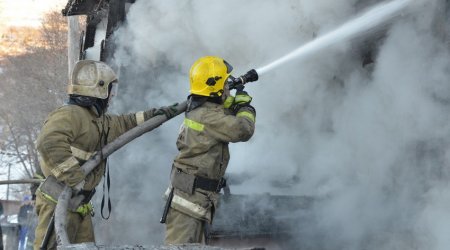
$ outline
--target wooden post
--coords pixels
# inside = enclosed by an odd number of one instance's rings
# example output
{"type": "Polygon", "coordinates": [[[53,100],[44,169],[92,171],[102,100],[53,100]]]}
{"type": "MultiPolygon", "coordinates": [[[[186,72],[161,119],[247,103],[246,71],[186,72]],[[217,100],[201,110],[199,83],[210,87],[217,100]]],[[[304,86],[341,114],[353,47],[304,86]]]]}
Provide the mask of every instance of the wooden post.
{"type": "Polygon", "coordinates": [[[69,77],[68,75],[69,79],[74,65],[79,59],[81,47],[80,49],[80,38],[81,32],[79,20],[79,16],[68,16],[68,71],[69,77]]]}

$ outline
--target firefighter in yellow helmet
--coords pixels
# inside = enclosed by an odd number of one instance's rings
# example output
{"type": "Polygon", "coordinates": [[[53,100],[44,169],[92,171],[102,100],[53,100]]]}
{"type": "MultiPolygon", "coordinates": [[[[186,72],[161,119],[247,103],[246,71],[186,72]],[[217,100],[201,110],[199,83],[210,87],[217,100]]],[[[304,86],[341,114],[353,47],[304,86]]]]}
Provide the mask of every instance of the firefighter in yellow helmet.
{"type": "Polygon", "coordinates": [[[250,105],[252,98],[244,91],[236,91],[236,97],[230,96],[226,83],[233,68],[224,59],[212,56],[207,56],[199,59],[193,64],[190,70],[190,94],[188,98],[188,105],[183,125],[180,131],[176,144],[179,151],[173,162],[170,185],[166,192],[167,200],[165,213],[161,222],[166,223],[165,244],[205,243],[205,223],[212,223],[219,192],[225,185],[224,175],[230,158],[228,146],[230,142],[248,141],[252,136],[255,128],[255,108],[250,105]]]}
{"type": "MultiPolygon", "coordinates": [[[[106,113],[110,100],[115,94],[115,86],[118,82],[114,71],[104,62],[89,60],[83,60],[76,63],[72,72],[68,87],[69,99],[68,103],[50,113],[45,122],[37,140],[36,146],[40,156],[40,164],[45,177],[53,176],[59,181],[73,188],[75,194],[82,194],[87,197],[75,211],[69,211],[67,219],[67,232],[71,243],[94,242],[94,235],[91,218],[92,206],[89,201],[105,172],[106,166],[106,160],[102,161],[86,178],[80,167],[85,162],[105,145],[127,131],[155,115],[165,115],[170,118],[175,114],[175,105],[124,115],[111,115],[106,113]]],[[[54,197],[40,187],[36,192],[36,210],[38,217],[38,223],[35,234],[34,250],[39,250],[55,209],[58,197],[54,197]]],[[[55,234],[53,230],[49,241],[45,249],[56,249],[55,234]]]]}

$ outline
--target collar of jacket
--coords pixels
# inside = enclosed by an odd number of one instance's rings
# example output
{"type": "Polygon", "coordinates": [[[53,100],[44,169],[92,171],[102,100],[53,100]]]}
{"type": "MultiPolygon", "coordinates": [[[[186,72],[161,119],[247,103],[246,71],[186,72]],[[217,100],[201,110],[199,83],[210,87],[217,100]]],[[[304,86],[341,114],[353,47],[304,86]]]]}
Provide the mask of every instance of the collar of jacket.
{"type": "Polygon", "coordinates": [[[189,95],[187,99],[187,112],[191,111],[197,108],[203,104],[207,101],[208,97],[192,95],[189,95]]]}
{"type": "Polygon", "coordinates": [[[188,96],[187,107],[187,112],[191,111],[201,106],[206,103],[210,103],[221,104],[223,103],[222,97],[210,97],[194,95],[190,95],[188,96]]]}
{"type": "Polygon", "coordinates": [[[96,117],[100,117],[101,115],[98,110],[95,106],[91,106],[90,108],[89,106],[89,110],[93,113],[94,113],[96,117]]]}
{"type": "Polygon", "coordinates": [[[93,110],[97,117],[100,117],[107,112],[108,104],[108,99],[101,99],[93,97],[77,95],[69,95],[69,99],[67,100],[65,104],[68,105],[75,105],[89,109],[93,110]]]}

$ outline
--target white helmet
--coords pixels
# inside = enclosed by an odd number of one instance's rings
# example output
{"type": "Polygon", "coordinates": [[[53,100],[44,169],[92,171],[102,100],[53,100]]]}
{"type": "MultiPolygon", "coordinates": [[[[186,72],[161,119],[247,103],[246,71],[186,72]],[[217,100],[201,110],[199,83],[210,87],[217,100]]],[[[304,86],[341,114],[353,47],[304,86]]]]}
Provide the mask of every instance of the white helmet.
{"type": "Polygon", "coordinates": [[[110,84],[117,81],[116,73],[105,63],[100,61],[88,60],[81,60],[76,63],[73,70],[70,78],[67,92],[70,94],[93,97],[97,98],[104,99],[108,98],[109,91],[108,90],[110,84]]]}

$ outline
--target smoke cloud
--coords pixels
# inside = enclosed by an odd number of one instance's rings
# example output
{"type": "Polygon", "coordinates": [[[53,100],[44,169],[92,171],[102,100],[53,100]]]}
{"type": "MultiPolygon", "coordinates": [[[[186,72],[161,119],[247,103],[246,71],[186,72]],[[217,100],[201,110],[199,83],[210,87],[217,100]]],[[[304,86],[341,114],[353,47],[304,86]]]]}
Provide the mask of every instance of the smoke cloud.
{"type": "MultiPolygon", "coordinates": [[[[445,1],[432,0],[420,6],[420,12],[402,16],[374,37],[334,46],[304,60],[293,61],[265,74],[258,82],[248,84],[247,90],[254,98],[252,102],[257,111],[256,135],[248,142],[230,145],[231,159],[228,171],[229,175],[244,180],[230,187],[232,193],[248,195],[266,193],[281,195],[310,196],[318,201],[306,210],[310,222],[297,227],[293,232],[295,245],[307,249],[417,249],[446,250],[450,244],[450,217],[446,216],[450,204],[449,179],[450,151],[450,65],[449,41],[435,27],[445,1]],[[374,64],[362,66],[362,55],[368,44],[372,44],[374,64]]],[[[234,76],[264,65],[331,30],[374,2],[359,0],[318,1],[298,0],[280,1],[234,0],[214,2],[204,0],[190,1],[148,1],[136,1],[129,9],[126,25],[117,31],[115,36],[118,49],[114,62],[121,67],[119,94],[113,106],[115,113],[136,111],[183,101],[188,94],[189,83],[188,74],[191,64],[200,56],[215,55],[225,58],[234,68],[234,76]]],[[[97,242],[101,244],[135,244],[154,245],[163,244],[164,226],[158,223],[163,207],[162,195],[167,187],[171,163],[177,152],[175,142],[183,116],[171,120],[156,130],[136,140],[110,158],[112,184],[111,195],[113,210],[110,221],[96,223],[97,242]]],[[[97,192],[97,204],[102,196],[97,192]]]]}

